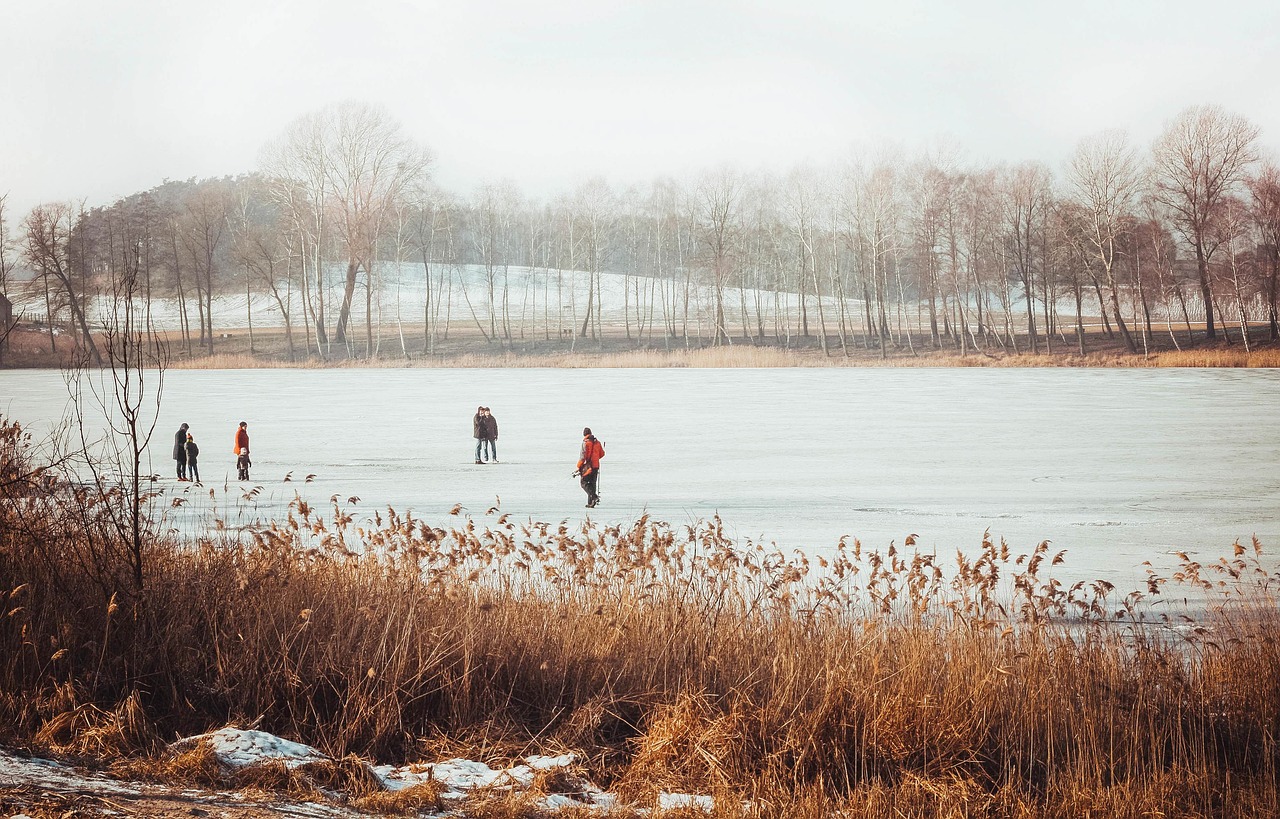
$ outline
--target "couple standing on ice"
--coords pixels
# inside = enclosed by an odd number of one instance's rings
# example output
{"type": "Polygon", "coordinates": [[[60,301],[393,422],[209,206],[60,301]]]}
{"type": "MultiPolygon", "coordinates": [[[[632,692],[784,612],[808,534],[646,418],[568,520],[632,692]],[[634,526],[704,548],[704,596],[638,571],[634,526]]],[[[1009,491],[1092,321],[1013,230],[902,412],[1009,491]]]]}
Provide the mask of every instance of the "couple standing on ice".
{"type": "MultiPolygon", "coordinates": [[[[580,477],[580,484],[587,496],[587,508],[593,508],[599,503],[598,485],[600,460],[605,454],[604,446],[592,433],[591,428],[584,428],[580,455],[573,477],[580,477]]],[[[473,437],[476,441],[475,464],[488,463],[491,454],[493,463],[498,463],[496,444],[498,429],[496,420],[486,406],[479,406],[473,420],[473,437]]]]}
{"type": "Polygon", "coordinates": [[[498,463],[496,444],[498,433],[497,421],[492,415],[488,407],[479,406],[473,420],[473,436],[476,440],[475,459],[476,464],[489,462],[490,454],[494,463],[498,463]]]}

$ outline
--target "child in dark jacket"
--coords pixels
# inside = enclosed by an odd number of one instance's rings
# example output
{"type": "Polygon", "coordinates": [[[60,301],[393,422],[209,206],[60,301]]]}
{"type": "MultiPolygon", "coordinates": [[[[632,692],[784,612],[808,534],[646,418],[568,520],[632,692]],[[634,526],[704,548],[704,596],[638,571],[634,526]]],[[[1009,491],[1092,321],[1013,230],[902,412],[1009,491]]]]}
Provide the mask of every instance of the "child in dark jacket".
{"type": "Polygon", "coordinates": [[[252,465],[250,459],[247,449],[241,452],[237,459],[238,481],[250,481],[249,469],[252,465]]]}
{"type": "Polygon", "coordinates": [[[194,440],[192,435],[187,434],[186,453],[188,479],[196,483],[200,483],[200,479],[197,462],[199,453],[199,449],[194,440]]]}

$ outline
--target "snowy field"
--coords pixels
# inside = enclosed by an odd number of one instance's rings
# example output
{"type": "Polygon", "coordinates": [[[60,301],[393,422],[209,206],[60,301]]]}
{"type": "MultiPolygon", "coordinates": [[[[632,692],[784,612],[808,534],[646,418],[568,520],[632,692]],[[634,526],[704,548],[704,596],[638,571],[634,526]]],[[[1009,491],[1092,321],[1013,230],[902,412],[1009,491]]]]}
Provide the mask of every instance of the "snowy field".
{"type": "MultiPolygon", "coordinates": [[[[602,504],[590,516],[605,523],[627,523],[645,512],[677,525],[720,514],[732,534],[822,554],[846,534],[878,549],[917,533],[920,547],[945,555],[977,549],[986,528],[1022,551],[1045,539],[1068,551],[1068,571],[1078,577],[1104,577],[1132,588],[1146,559],[1166,569],[1179,549],[1212,560],[1255,533],[1272,550],[1280,547],[1280,372],[1252,370],[905,369],[687,370],[373,370],[169,371],[151,462],[166,492],[186,493],[191,502],[170,513],[176,526],[192,528],[213,504],[231,526],[280,515],[296,491],[324,508],[332,495],[360,497],[354,512],[396,507],[448,527],[455,502],[481,523],[496,501],[517,520],[578,521],[588,510],[572,473],[583,426],[588,424],[608,446],[601,477],[602,504]],[[185,420],[200,445],[203,491],[173,482],[172,433],[185,420]],[[500,424],[499,464],[474,465],[470,422],[478,403],[491,407],[500,424]],[[231,434],[242,418],[250,424],[257,498],[249,502],[236,482],[231,434]]],[[[42,435],[63,417],[67,392],[59,372],[0,371],[0,410],[42,435]]]]}
{"type": "MultiPolygon", "coordinates": [[[[584,271],[508,266],[493,269],[495,297],[501,303],[503,290],[507,289],[513,323],[527,322],[530,326],[579,326],[586,314],[592,276],[584,271]]],[[[660,328],[667,310],[679,318],[683,313],[684,281],[629,277],[617,272],[599,273],[600,291],[596,297],[604,322],[622,324],[629,310],[633,324],[636,320],[636,298],[653,305],[653,320],[660,328]]],[[[394,335],[397,321],[419,326],[423,319],[427,291],[424,271],[421,264],[384,262],[377,265],[373,311],[375,327],[381,325],[387,341],[394,335]]],[[[450,317],[456,324],[489,326],[488,271],[480,265],[437,265],[433,266],[432,303],[440,309],[432,321],[450,317]]],[[[254,328],[282,328],[284,324],[279,302],[265,292],[255,292],[248,300],[242,290],[216,296],[213,300],[214,332],[244,332],[251,315],[254,328]]],[[[758,302],[768,330],[774,315],[797,316],[800,301],[796,293],[726,287],[723,294],[730,332],[738,331],[743,300],[753,323],[758,302]]],[[[714,298],[712,288],[695,275],[688,286],[690,333],[709,320],[714,298]]],[[[174,331],[181,327],[176,299],[155,298],[150,312],[157,329],[174,331]]],[[[33,284],[23,292],[13,293],[16,313],[34,319],[46,313],[42,292],[33,284]]],[[[337,318],[346,266],[331,266],[324,291],[331,324],[337,318]]],[[[278,285],[298,332],[304,320],[300,293],[287,294],[288,287],[283,281],[278,285]]],[[[109,314],[114,299],[107,294],[90,300],[89,315],[91,324],[109,314]]],[[[1056,306],[1065,323],[1074,320],[1074,299],[1063,297],[1056,306]]],[[[363,283],[351,316],[356,328],[364,328],[363,283]]],[[[860,327],[863,301],[849,297],[846,309],[860,327]]],[[[839,300],[829,295],[821,299],[830,319],[837,312],[839,300]]],[[[817,299],[811,295],[806,299],[812,321],[816,321],[817,299]]],[[[1086,295],[1085,315],[1097,315],[1096,301],[1086,295]]],[[[1013,316],[1026,316],[1020,299],[1014,297],[1013,316]]],[[[197,325],[196,306],[188,304],[188,321],[197,325]]],[[[992,295],[986,308],[999,311],[999,301],[992,295]]],[[[1163,318],[1157,306],[1155,316],[1163,318]]]]}

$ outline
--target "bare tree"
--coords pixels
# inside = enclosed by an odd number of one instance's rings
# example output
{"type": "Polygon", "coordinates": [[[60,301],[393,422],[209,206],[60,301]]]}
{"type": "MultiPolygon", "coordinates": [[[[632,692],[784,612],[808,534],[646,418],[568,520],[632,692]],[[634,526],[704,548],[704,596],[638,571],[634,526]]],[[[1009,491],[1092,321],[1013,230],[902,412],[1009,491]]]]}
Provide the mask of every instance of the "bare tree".
{"type": "Polygon", "coordinates": [[[7,204],[8,194],[0,194],[0,295],[8,295],[11,276],[16,262],[14,255],[14,239],[10,234],[8,224],[8,211],[7,204]]]}
{"type": "Polygon", "coordinates": [[[221,180],[212,180],[189,192],[184,198],[179,221],[180,234],[186,258],[190,261],[197,285],[198,311],[201,323],[200,344],[207,346],[208,353],[212,355],[214,348],[213,300],[215,288],[221,284],[219,262],[233,207],[230,192],[221,180]]]}
{"type": "Polygon", "coordinates": [[[13,256],[13,240],[9,233],[7,215],[7,193],[0,196],[0,364],[8,347],[8,338],[17,324],[13,312],[13,304],[9,297],[11,275],[17,260],[13,256]]]}
{"type": "Polygon", "coordinates": [[[116,264],[108,264],[105,273],[109,284],[110,304],[102,318],[103,355],[92,358],[84,351],[74,359],[67,380],[74,402],[87,471],[92,475],[96,495],[106,501],[102,507],[123,547],[135,597],[143,602],[146,575],[145,548],[153,519],[144,512],[153,495],[147,479],[144,456],[157,423],[165,370],[169,360],[169,348],[139,311],[144,282],[140,281],[143,238],[135,233],[122,248],[116,264]],[[89,413],[100,415],[107,422],[110,435],[96,446],[89,439],[89,413]]]}
{"type": "MultiPolygon", "coordinates": [[[[1257,245],[1249,234],[1252,226],[1248,206],[1243,200],[1233,197],[1224,198],[1211,227],[1214,235],[1214,241],[1222,250],[1224,257],[1222,264],[1222,277],[1230,289],[1230,293],[1246,352],[1251,351],[1251,341],[1249,329],[1249,312],[1247,302],[1253,294],[1257,256],[1253,251],[1257,245]]],[[[1226,331],[1224,315],[1224,336],[1226,331]]]]}
{"type": "Polygon", "coordinates": [[[743,183],[738,173],[727,167],[703,176],[696,189],[695,199],[700,241],[703,247],[705,262],[710,269],[714,300],[713,331],[714,343],[718,345],[730,341],[725,322],[725,289],[731,275],[736,247],[741,231],[741,202],[743,183]]]}
{"type": "Polygon", "coordinates": [[[1247,168],[1257,159],[1255,144],[1260,130],[1245,118],[1228,112],[1215,104],[1191,107],[1181,113],[1155,142],[1153,154],[1157,178],[1156,195],[1171,211],[1173,223],[1195,254],[1205,312],[1206,334],[1209,339],[1216,339],[1210,264],[1217,247],[1211,225],[1224,201],[1244,179],[1247,168]]]}
{"type": "Polygon", "coordinates": [[[329,157],[325,147],[325,124],[321,114],[309,114],[295,121],[281,137],[265,146],[261,162],[270,178],[272,195],[289,219],[300,262],[302,303],[306,327],[314,327],[317,354],[323,358],[329,349],[325,294],[325,250],[328,237],[328,211],[325,203],[329,176],[329,157]]]}
{"type": "Polygon", "coordinates": [[[820,346],[824,355],[829,355],[826,320],[821,282],[818,272],[820,219],[816,177],[812,172],[796,170],[787,178],[783,194],[783,215],[795,247],[797,293],[803,303],[811,287],[815,295],[819,321],[820,346]]]}
{"type": "Polygon", "coordinates": [[[1079,224],[1083,242],[1089,248],[1090,270],[1098,270],[1107,288],[1117,325],[1130,352],[1136,352],[1137,348],[1123,316],[1118,295],[1117,260],[1121,236],[1132,227],[1132,213],[1141,184],[1140,170],[1136,154],[1123,133],[1112,131],[1082,140],[1068,165],[1067,177],[1076,201],[1082,208],[1084,217],[1079,224]]]}
{"type": "MultiPolygon", "coordinates": [[[[48,296],[50,282],[59,291],[70,311],[74,326],[78,329],[81,344],[96,365],[101,365],[102,359],[90,329],[87,317],[87,285],[83,269],[76,270],[70,255],[70,246],[76,210],[70,203],[52,203],[36,206],[24,220],[24,253],[28,262],[45,282],[48,296]]],[[[52,332],[53,313],[51,309],[48,317],[52,332]]]]}
{"type": "Polygon", "coordinates": [[[250,179],[243,184],[238,199],[232,234],[231,250],[233,259],[244,269],[247,319],[249,324],[250,352],[253,352],[252,298],[253,291],[265,288],[275,302],[284,325],[288,358],[291,362],[297,358],[293,330],[292,304],[294,287],[291,264],[291,253],[286,241],[291,234],[289,221],[284,215],[276,211],[256,187],[259,182],[250,179]]]}
{"type": "Polygon", "coordinates": [[[1026,305],[1027,331],[1032,354],[1040,352],[1033,300],[1033,284],[1036,278],[1036,267],[1043,267],[1044,261],[1041,255],[1043,244],[1035,235],[1038,226],[1043,226],[1045,209],[1049,206],[1050,170],[1038,163],[1024,163],[1013,168],[1003,175],[1000,187],[1005,199],[1006,230],[1014,268],[1022,285],[1026,305]]]}
{"type": "Polygon", "coordinates": [[[570,205],[571,217],[569,225],[574,234],[570,237],[571,256],[580,259],[589,279],[585,311],[577,334],[579,338],[591,337],[602,341],[602,273],[611,262],[615,250],[618,209],[616,196],[602,178],[594,178],[577,187],[570,205]]]}
{"type": "Polygon", "coordinates": [[[1278,286],[1280,282],[1280,167],[1271,162],[1266,162],[1255,177],[1248,181],[1251,195],[1251,211],[1260,239],[1257,250],[1264,273],[1264,290],[1267,306],[1270,340],[1280,339],[1280,322],[1278,318],[1278,286]]]}

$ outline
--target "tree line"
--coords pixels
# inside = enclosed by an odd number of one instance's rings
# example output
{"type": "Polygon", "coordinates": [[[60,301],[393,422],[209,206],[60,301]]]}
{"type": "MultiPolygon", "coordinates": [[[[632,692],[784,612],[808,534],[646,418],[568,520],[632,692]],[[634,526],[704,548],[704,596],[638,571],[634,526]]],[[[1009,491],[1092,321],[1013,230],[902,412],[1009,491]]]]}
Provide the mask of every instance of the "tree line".
{"type": "Polygon", "coordinates": [[[1087,322],[1135,353],[1160,340],[1178,346],[1206,339],[1278,339],[1277,284],[1280,277],[1280,167],[1264,158],[1256,125],[1216,106],[1193,106],[1175,117],[1149,149],[1139,149],[1117,131],[1084,138],[1061,170],[1037,162],[991,165],[966,164],[953,148],[906,156],[888,150],[830,167],[801,167],[784,174],[749,173],[729,167],[619,190],[596,178],[544,203],[524,196],[511,183],[485,184],[466,197],[432,183],[432,154],[383,110],[349,102],[304,116],[264,148],[258,170],[232,178],[168,182],[101,208],[62,202],[41,204],[16,221],[0,206],[0,291],[40,318],[55,349],[58,327],[92,358],[98,357],[95,327],[122,272],[130,276],[145,326],[164,326],[189,355],[213,354],[226,328],[280,327],[289,358],[431,354],[449,340],[502,348],[620,343],[641,347],[746,343],[817,347],[829,355],[938,349],[1052,352],[1056,343],[1084,351],[1087,322]],[[228,318],[218,305],[235,300],[244,317],[228,318]]]}

